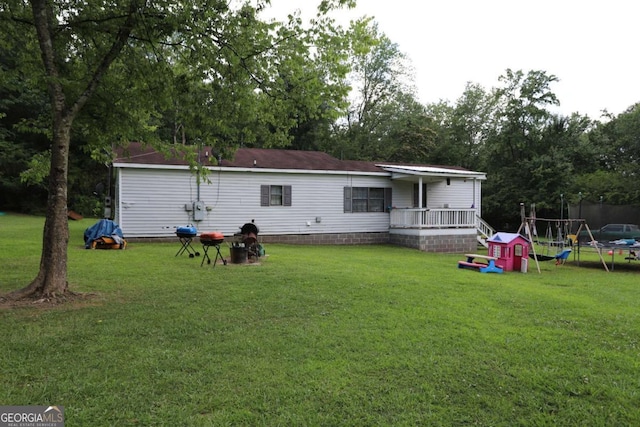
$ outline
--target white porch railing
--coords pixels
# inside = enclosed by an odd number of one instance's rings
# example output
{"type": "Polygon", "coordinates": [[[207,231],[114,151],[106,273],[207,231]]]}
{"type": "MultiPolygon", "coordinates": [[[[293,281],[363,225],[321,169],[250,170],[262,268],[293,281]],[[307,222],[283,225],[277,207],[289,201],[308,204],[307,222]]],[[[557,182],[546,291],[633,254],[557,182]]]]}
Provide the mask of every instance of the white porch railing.
{"type": "Polygon", "coordinates": [[[445,209],[393,208],[390,213],[390,228],[411,228],[415,229],[440,228],[477,228],[476,213],[476,209],[445,209]]]}
{"type": "Polygon", "coordinates": [[[477,231],[478,229],[477,239],[480,244],[488,248],[488,244],[487,240],[495,234],[495,230],[487,223],[480,217],[476,217],[477,231]]]}

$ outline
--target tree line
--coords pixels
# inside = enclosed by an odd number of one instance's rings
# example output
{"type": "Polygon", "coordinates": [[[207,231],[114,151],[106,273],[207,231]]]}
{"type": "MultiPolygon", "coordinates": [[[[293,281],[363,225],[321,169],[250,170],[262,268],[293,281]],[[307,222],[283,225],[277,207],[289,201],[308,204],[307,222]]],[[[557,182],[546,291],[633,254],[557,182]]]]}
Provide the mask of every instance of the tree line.
{"type": "MultiPolygon", "coordinates": [[[[321,0],[314,17],[306,22],[296,11],[283,20],[264,19],[270,0],[194,0],[168,1],[119,0],[82,2],[4,0],[0,2],[0,24],[3,30],[0,42],[0,210],[46,213],[45,244],[50,239],[61,241],[66,251],[66,207],[87,215],[98,215],[114,146],[140,140],[160,148],[173,144],[210,146],[227,158],[239,147],[287,147],[291,149],[324,151],[343,159],[450,165],[486,172],[488,179],[483,188],[483,216],[498,229],[519,220],[519,202],[537,203],[538,214],[555,210],[561,195],[571,202],[577,197],[614,204],[640,204],[636,173],[640,144],[640,104],[633,105],[617,116],[606,115],[596,120],[577,113],[565,117],[552,111],[560,104],[552,88],[558,77],[541,70],[505,70],[495,87],[487,89],[469,82],[458,100],[423,105],[416,98],[410,63],[398,46],[381,31],[373,19],[364,17],[343,27],[331,16],[336,10],[355,6],[354,0],[321,0]]],[[[66,277],[66,259],[61,248],[44,248],[40,274],[29,289],[42,291],[52,276],[66,277]],[[53,258],[64,264],[56,271],[46,271],[53,258]]],[[[53,288],[65,289],[59,278],[53,288]]]]}

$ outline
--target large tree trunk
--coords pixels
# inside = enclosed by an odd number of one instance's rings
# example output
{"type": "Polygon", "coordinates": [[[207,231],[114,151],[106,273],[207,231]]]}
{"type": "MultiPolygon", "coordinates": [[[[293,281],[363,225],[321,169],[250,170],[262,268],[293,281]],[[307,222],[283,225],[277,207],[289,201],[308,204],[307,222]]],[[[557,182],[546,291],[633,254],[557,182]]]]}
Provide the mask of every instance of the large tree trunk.
{"type": "Polygon", "coordinates": [[[67,250],[69,238],[67,207],[67,189],[68,157],[70,141],[70,131],[71,123],[58,116],[54,131],[54,142],[51,155],[51,169],[49,179],[47,209],[43,235],[43,244],[39,272],[35,279],[26,287],[10,294],[10,298],[21,299],[26,298],[47,299],[62,295],[68,290],[67,275],[67,250]]]}
{"type": "Polygon", "coordinates": [[[138,2],[134,0],[130,2],[127,14],[109,50],[103,55],[94,72],[88,79],[84,90],[72,103],[67,101],[58,66],[58,56],[64,58],[67,52],[57,55],[54,44],[54,35],[56,31],[56,16],[53,3],[46,0],[30,0],[45,73],[49,79],[48,84],[53,120],[53,138],[51,150],[51,166],[49,179],[47,209],[43,235],[43,245],[39,271],[35,279],[26,287],[8,295],[11,299],[33,298],[48,299],[60,296],[68,291],[67,274],[67,250],[69,238],[67,211],[68,166],[72,124],[75,118],[99,85],[101,79],[123,48],[135,24],[138,10],[138,2]]]}

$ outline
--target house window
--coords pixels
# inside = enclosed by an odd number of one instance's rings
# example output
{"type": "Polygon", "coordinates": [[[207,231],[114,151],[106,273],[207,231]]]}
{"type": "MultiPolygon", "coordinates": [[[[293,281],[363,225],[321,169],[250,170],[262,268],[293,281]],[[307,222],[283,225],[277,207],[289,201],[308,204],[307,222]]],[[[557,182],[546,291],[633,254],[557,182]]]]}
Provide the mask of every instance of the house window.
{"type": "Polygon", "coordinates": [[[391,188],[371,187],[344,187],[344,212],[386,212],[386,207],[391,205],[391,188]]]}
{"type": "Polygon", "coordinates": [[[292,187],[284,185],[261,185],[261,206],[292,206],[292,187]]]}
{"type": "Polygon", "coordinates": [[[270,206],[279,206],[283,205],[283,193],[282,186],[270,186],[270,206]]]}

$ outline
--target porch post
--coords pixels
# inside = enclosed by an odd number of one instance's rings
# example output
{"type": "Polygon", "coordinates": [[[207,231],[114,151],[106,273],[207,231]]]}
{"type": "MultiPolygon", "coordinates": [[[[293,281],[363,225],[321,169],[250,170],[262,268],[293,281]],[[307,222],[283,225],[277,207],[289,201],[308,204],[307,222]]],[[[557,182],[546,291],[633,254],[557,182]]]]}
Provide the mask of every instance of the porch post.
{"type": "Polygon", "coordinates": [[[473,178],[473,207],[476,211],[476,216],[481,217],[482,217],[482,213],[480,210],[480,182],[477,178],[473,178]]]}
{"type": "Polygon", "coordinates": [[[418,208],[421,209],[423,208],[423,190],[422,192],[423,184],[423,180],[422,176],[419,176],[418,195],[418,208]]]}
{"type": "Polygon", "coordinates": [[[474,176],[472,183],[473,181],[473,194],[472,209],[473,207],[476,211],[476,215],[479,216],[480,216],[478,213],[478,206],[476,203],[476,194],[477,184],[477,180],[474,176]]]}

